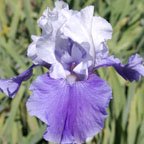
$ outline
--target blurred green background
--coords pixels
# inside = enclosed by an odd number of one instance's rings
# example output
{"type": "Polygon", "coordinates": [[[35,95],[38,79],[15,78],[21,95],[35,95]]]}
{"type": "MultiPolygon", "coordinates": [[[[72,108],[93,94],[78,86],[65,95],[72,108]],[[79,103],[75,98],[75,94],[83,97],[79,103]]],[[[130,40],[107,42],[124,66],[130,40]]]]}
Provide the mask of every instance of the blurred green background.
{"type": "MultiPolygon", "coordinates": [[[[32,63],[26,56],[27,47],[31,42],[31,35],[33,34],[40,35],[41,31],[37,25],[37,20],[47,6],[53,7],[53,0],[0,0],[0,78],[8,78],[18,74],[25,70],[32,63]]],[[[113,90],[113,98],[109,106],[108,113],[108,117],[105,122],[105,127],[99,135],[95,136],[88,144],[144,144],[144,78],[139,82],[135,82],[131,83],[126,81],[118,75],[116,73],[111,67],[107,69],[101,69],[98,71],[100,76],[108,81],[113,90]]],[[[103,17],[109,21],[112,25],[114,30],[112,40],[108,42],[111,54],[114,54],[125,62],[130,55],[137,52],[144,58],[144,0],[65,0],[69,4],[71,8],[78,10],[88,5],[95,5],[95,14],[103,17]]],[[[26,101],[30,94],[28,88],[32,80],[23,84],[14,100],[12,100],[3,94],[0,94],[0,144],[46,144],[48,143],[41,138],[46,127],[40,121],[35,118],[28,115],[25,105],[26,101]]],[[[35,77],[33,79],[39,74],[43,72],[43,69],[37,68],[34,72],[35,77]]]]}

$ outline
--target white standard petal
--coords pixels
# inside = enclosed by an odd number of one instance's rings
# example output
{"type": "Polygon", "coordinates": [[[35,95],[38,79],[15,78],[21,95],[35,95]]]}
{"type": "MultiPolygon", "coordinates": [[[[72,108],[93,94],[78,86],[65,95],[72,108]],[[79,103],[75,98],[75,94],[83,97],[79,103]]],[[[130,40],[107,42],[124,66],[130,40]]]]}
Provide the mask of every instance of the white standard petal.
{"type": "Polygon", "coordinates": [[[95,17],[93,17],[93,6],[90,6],[83,9],[79,12],[71,16],[71,18],[65,23],[61,29],[61,32],[66,36],[70,38],[74,41],[80,44],[81,44],[84,42],[88,42],[90,46],[89,53],[94,59],[95,59],[97,51],[98,52],[100,52],[101,49],[99,47],[101,43],[105,42],[112,37],[112,27],[106,20],[102,18],[97,16],[95,17]]]}
{"type": "Polygon", "coordinates": [[[68,10],[69,8],[68,4],[63,1],[56,1],[55,3],[56,9],[61,9],[59,10],[64,9],[68,10]]]}
{"type": "Polygon", "coordinates": [[[94,8],[93,6],[89,6],[83,9],[79,12],[75,14],[73,14],[70,18],[63,26],[60,30],[64,35],[70,38],[74,41],[80,44],[84,42],[88,42],[89,43],[91,48],[90,51],[90,53],[93,57],[94,55],[94,49],[92,40],[91,35],[91,30],[92,20],[93,16],[94,8]]]}
{"type": "Polygon", "coordinates": [[[103,42],[104,42],[109,39],[111,39],[112,35],[112,28],[111,24],[107,22],[104,18],[98,16],[97,18],[97,16],[93,18],[92,25],[91,34],[92,32],[92,37],[95,47],[96,51],[98,51],[100,43],[103,42]]]}
{"type": "Polygon", "coordinates": [[[73,70],[75,73],[82,76],[81,78],[83,79],[87,79],[88,77],[88,72],[89,68],[92,64],[92,61],[88,60],[89,61],[84,61],[79,63],[73,70]]]}
{"type": "Polygon", "coordinates": [[[54,36],[56,36],[59,30],[62,26],[72,14],[74,12],[71,10],[69,10],[69,8],[67,4],[65,2],[61,1],[56,1],[55,4],[55,8],[52,10],[49,8],[46,9],[43,13],[41,17],[39,18],[38,23],[38,24],[42,30],[42,34],[44,35],[48,35],[54,39],[57,38],[54,36]]]}
{"type": "Polygon", "coordinates": [[[83,9],[79,12],[71,16],[71,18],[65,23],[61,29],[61,31],[65,36],[69,37],[74,41],[79,43],[86,42],[89,40],[90,40],[89,34],[91,26],[93,14],[93,8],[94,10],[93,6],[88,6],[90,7],[87,7],[83,9]]]}
{"type": "Polygon", "coordinates": [[[51,40],[46,37],[42,37],[37,41],[36,48],[38,57],[44,61],[49,64],[52,64],[56,62],[55,53],[54,54],[55,50],[55,42],[51,40]]]}
{"type": "Polygon", "coordinates": [[[53,64],[50,69],[50,77],[56,79],[62,79],[60,78],[66,79],[66,76],[70,74],[70,72],[66,70],[64,70],[63,65],[62,67],[62,63],[61,65],[58,61],[57,63],[53,64]]]}
{"type": "Polygon", "coordinates": [[[38,57],[36,49],[36,44],[38,40],[40,37],[32,35],[31,37],[33,41],[29,46],[27,51],[27,55],[31,60],[32,58],[33,63],[36,64],[40,64],[44,62],[38,57]]]}

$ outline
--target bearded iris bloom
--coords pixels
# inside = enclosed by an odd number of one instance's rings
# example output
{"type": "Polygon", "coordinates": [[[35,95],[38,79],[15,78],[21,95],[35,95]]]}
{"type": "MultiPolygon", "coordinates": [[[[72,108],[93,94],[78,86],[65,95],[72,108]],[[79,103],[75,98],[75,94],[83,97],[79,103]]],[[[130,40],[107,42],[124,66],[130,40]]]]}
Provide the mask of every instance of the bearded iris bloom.
{"type": "Polygon", "coordinates": [[[130,81],[139,80],[144,73],[143,59],[138,54],[132,55],[129,59],[127,64],[122,64],[120,60],[109,54],[109,52],[106,41],[112,38],[112,27],[106,20],[98,16],[93,16],[94,10],[94,6],[89,6],[79,11],[70,10],[67,4],[62,1],[56,1],[55,8],[51,11],[48,7],[39,19],[38,24],[42,30],[42,34],[39,36],[32,36],[33,42],[29,45],[27,55],[32,59],[33,65],[21,74],[16,77],[8,79],[0,79],[0,91],[12,98],[14,98],[22,82],[28,80],[32,75],[33,68],[37,66],[43,66],[48,68],[48,72],[42,75],[38,76],[36,80],[31,84],[30,89],[32,93],[26,104],[29,114],[35,116],[45,123],[47,126],[44,136],[45,140],[57,143],[83,143],[86,139],[95,135],[101,131],[104,125],[104,121],[107,116],[106,110],[112,97],[112,92],[110,86],[105,81],[95,74],[96,70],[102,67],[107,67],[111,66],[125,79],[130,81]]]}

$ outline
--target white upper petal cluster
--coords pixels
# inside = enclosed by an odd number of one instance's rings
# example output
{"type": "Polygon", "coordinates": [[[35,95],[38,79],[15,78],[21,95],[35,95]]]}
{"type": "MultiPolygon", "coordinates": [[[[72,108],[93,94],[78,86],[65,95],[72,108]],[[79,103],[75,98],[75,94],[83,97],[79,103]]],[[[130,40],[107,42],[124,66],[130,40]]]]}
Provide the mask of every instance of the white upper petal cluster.
{"type": "Polygon", "coordinates": [[[32,36],[33,42],[29,45],[27,54],[32,60],[34,64],[38,64],[47,63],[51,65],[50,72],[50,77],[57,79],[62,78],[66,78],[77,75],[79,79],[87,78],[88,74],[94,67],[96,62],[108,52],[106,45],[106,41],[112,37],[112,28],[110,24],[104,19],[98,16],[93,16],[94,12],[94,6],[89,6],[85,8],[80,11],[69,10],[68,6],[65,2],[61,1],[56,1],[54,10],[51,10],[48,8],[44,11],[41,17],[39,18],[38,23],[39,27],[43,30],[41,36],[32,36]]]}

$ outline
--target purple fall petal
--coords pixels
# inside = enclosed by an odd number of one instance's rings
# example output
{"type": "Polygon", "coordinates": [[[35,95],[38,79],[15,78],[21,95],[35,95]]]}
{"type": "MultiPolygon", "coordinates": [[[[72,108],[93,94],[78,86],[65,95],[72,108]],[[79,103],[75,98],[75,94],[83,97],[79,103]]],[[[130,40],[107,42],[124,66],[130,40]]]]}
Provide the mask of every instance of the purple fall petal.
{"type": "Polygon", "coordinates": [[[32,75],[32,73],[34,65],[32,66],[28,69],[16,77],[15,77],[8,79],[0,79],[0,91],[4,93],[8,96],[12,98],[15,96],[19,89],[22,82],[28,80],[32,75]]]}
{"type": "Polygon", "coordinates": [[[113,66],[120,75],[127,80],[132,81],[136,80],[136,81],[140,79],[142,75],[143,77],[144,75],[144,71],[143,58],[142,58],[137,54],[133,55],[129,58],[129,59],[127,64],[122,64],[120,60],[118,58],[114,58],[114,56],[111,56],[101,59],[96,66],[96,70],[97,69],[101,67],[104,67],[113,66]]]}
{"type": "Polygon", "coordinates": [[[4,93],[8,96],[12,98],[14,97],[18,90],[21,84],[22,83],[16,80],[18,79],[14,80],[16,79],[14,78],[10,79],[0,79],[0,92],[4,93]]]}
{"type": "Polygon", "coordinates": [[[47,124],[47,129],[44,135],[44,139],[57,143],[80,143],[85,141],[89,137],[93,136],[97,133],[101,131],[104,125],[104,121],[107,115],[106,109],[108,105],[111,98],[111,89],[104,80],[100,79],[97,75],[90,75],[88,79],[84,81],[78,81],[70,85],[66,80],[62,79],[57,80],[50,78],[47,74],[39,76],[35,82],[31,86],[30,90],[32,91],[32,95],[29,99],[27,103],[27,108],[30,114],[37,117],[47,124]]]}
{"type": "Polygon", "coordinates": [[[115,65],[114,67],[120,75],[126,79],[127,80],[132,81],[136,80],[137,81],[142,77],[140,76],[144,76],[144,70],[143,59],[137,54],[133,55],[129,58],[129,59],[127,64],[123,65],[122,64],[120,65],[115,65]]]}

